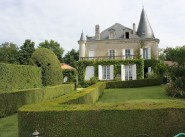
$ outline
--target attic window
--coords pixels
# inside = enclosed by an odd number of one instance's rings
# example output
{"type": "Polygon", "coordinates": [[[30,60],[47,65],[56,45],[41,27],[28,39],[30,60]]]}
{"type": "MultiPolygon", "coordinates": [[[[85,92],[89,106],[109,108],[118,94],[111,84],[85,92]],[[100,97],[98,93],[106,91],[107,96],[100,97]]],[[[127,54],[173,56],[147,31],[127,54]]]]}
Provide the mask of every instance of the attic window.
{"type": "Polygon", "coordinates": [[[115,30],[114,29],[110,29],[109,32],[109,39],[114,39],[115,37],[115,30]]]}
{"type": "Polygon", "coordinates": [[[128,39],[129,39],[129,32],[125,32],[125,38],[128,39]]]}

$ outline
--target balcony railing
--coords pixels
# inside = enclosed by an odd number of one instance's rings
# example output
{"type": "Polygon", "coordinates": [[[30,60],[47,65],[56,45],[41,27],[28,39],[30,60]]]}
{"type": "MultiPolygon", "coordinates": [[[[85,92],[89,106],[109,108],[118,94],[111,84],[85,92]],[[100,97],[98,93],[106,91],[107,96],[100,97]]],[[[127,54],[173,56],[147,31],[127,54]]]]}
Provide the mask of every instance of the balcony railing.
{"type": "Polygon", "coordinates": [[[134,59],[138,58],[138,56],[134,55],[128,55],[130,56],[126,55],[128,56],[104,56],[90,57],[80,57],[80,60],[121,60],[134,59]]]}

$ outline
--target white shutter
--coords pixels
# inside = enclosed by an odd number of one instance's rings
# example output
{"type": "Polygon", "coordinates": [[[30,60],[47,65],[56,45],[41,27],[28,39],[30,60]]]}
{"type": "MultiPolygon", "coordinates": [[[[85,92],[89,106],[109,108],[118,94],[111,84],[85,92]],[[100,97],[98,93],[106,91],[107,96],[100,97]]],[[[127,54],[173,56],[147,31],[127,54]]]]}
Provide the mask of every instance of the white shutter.
{"type": "Polygon", "coordinates": [[[110,80],[113,80],[114,78],[114,66],[112,65],[110,65],[110,80]]]}
{"type": "Polygon", "coordinates": [[[99,80],[102,80],[103,76],[102,71],[102,66],[100,65],[98,65],[98,76],[99,80]]]}
{"type": "Polygon", "coordinates": [[[125,49],[122,49],[122,59],[125,59],[125,49]]]}
{"type": "Polygon", "coordinates": [[[151,73],[152,71],[151,67],[148,67],[148,73],[151,73]]]}
{"type": "Polygon", "coordinates": [[[121,65],[121,80],[124,81],[125,81],[125,65],[121,65]]]}
{"type": "Polygon", "coordinates": [[[132,66],[132,80],[136,80],[137,75],[136,71],[137,73],[136,68],[136,64],[135,64],[133,65],[132,66]]]}
{"type": "Polygon", "coordinates": [[[140,49],[140,55],[142,59],[143,57],[143,48],[140,49]]]}
{"type": "Polygon", "coordinates": [[[151,59],[151,49],[152,48],[148,47],[148,59],[151,59]]]}
{"type": "Polygon", "coordinates": [[[108,49],[108,56],[110,56],[110,49],[108,49]]]}
{"type": "Polygon", "coordinates": [[[131,54],[130,58],[133,59],[134,52],[133,49],[130,49],[130,56],[131,54]]]}

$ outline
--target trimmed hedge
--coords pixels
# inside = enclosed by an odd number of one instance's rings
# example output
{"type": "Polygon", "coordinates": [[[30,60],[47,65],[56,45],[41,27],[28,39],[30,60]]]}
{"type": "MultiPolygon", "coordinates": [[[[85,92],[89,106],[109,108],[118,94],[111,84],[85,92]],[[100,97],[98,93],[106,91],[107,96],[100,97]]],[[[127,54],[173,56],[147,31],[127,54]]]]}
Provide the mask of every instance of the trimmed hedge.
{"type": "Polygon", "coordinates": [[[42,84],[45,86],[51,85],[53,86],[55,85],[59,85],[63,83],[63,75],[60,63],[56,55],[50,50],[46,48],[37,48],[33,54],[32,54],[31,58],[31,62],[35,65],[39,67],[41,67],[42,73],[42,84]]]}
{"type": "Polygon", "coordinates": [[[46,100],[52,99],[58,97],[72,92],[73,90],[74,92],[74,84],[63,84],[65,85],[61,85],[49,87],[39,88],[24,90],[15,92],[7,93],[1,93],[0,96],[0,117],[2,117],[15,113],[18,109],[20,107],[27,104],[31,104],[39,102],[46,100]]]}
{"type": "Polygon", "coordinates": [[[32,66],[24,65],[16,65],[0,63],[0,93],[5,92],[10,92],[16,90],[25,89],[36,88],[40,88],[42,85],[41,76],[41,72],[40,68],[32,66]]]}
{"type": "Polygon", "coordinates": [[[164,102],[148,104],[144,103],[139,105],[143,107],[134,108],[134,104],[123,104],[101,105],[65,105],[55,104],[52,102],[45,107],[38,104],[21,108],[18,114],[19,130],[19,137],[31,136],[31,134],[36,128],[41,134],[41,136],[48,137],[107,137],[132,137],[138,134],[147,134],[152,137],[169,137],[173,136],[178,133],[185,131],[185,112],[184,103],[180,105],[180,102],[172,102],[168,101],[165,105],[164,102]]]}
{"type": "Polygon", "coordinates": [[[159,78],[155,79],[146,79],[140,80],[124,81],[110,81],[106,82],[106,88],[134,88],[138,87],[151,86],[159,85],[163,84],[163,80],[162,78],[159,78]]]}

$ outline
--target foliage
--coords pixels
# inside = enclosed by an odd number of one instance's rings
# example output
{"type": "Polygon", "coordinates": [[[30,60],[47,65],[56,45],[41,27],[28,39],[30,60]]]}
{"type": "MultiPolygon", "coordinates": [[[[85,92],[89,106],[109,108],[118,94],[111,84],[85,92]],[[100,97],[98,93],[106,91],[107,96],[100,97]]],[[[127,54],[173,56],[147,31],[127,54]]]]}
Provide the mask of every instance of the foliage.
{"type": "Polygon", "coordinates": [[[20,63],[20,64],[27,65],[30,63],[30,59],[32,55],[35,50],[35,43],[28,39],[26,40],[25,40],[24,44],[21,46],[18,54],[18,59],[20,63]]]}
{"type": "Polygon", "coordinates": [[[185,55],[185,46],[181,46],[183,47],[170,48],[166,48],[164,52],[166,55],[166,60],[171,61],[177,62],[179,65],[184,65],[185,63],[185,59],[184,61],[185,55]]]}
{"type": "Polygon", "coordinates": [[[137,79],[143,79],[144,77],[144,63],[142,59],[133,59],[131,60],[110,60],[94,61],[91,60],[87,61],[78,61],[78,63],[77,67],[79,83],[83,85],[84,84],[85,72],[86,66],[94,66],[95,68],[95,77],[98,77],[98,65],[114,65],[114,76],[116,77],[117,75],[121,75],[121,64],[127,65],[130,64],[136,64],[137,68],[137,79]]]}
{"type": "Polygon", "coordinates": [[[184,126],[185,118],[185,106],[183,101],[179,100],[170,100],[155,102],[156,101],[146,102],[132,103],[106,104],[93,104],[102,94],[104,87],[104,83],[98,83],[81,91],[72,93],[61,97],[51,101],[43,102],[36,104],[25,106],[19,109],[18,115],[19,125],[19,136],[22,137],[29,136],[36,128],[43,136],[47,136],[49,137],[54,135],[56,137],[66,136],[97,137],[107,136],[111,137],[120,136],[133,136],[140,133],[145,133],[155,137],[160,136],[172,136],[177,133],[185,130],[184,126]],[[109,129],[111,124],[111,130],[109,129]],[[135,126],[136,124],[140,126],[135,126]],[[53,130],[46,130],[51,129],[53,130]]]}
{"type": "Polygon", "coordinates": [[[18,91],[14,92],[6,93],[1,93],[0,96],[0,117],[4,117],[8,115],[10,115],[16,112],[17,112],[18,108],[22,106],[27,104],[31,104],[39,102],[46,100],[49,100],[66,94],[70,93],[74,91],[74,84],[65,84],[63,85],[54,86],[50,87],[38,88],[23,90],[18,91]]]}
{"type": "Polygon", "coordinates": [[[44,86],[51,85],[57,85],[62,84],[63,80],[63,76],[61,66],[59,61],[54,53],[50,50],[46,48],[38,48],[33,54],[31,58],[31,60],[32,64],[37,65],[35,66],[41,67],[42,73],[42,83],[44,86]]]}
{"type": "Polygon", "coordinates": [[[76,79],[77,75],[77,72],[76,71],[68,70],[63,70],[63,77],[67,76],[68,80],[67,78],[67,82],[76,82],[76,81],[77,77],[76,79]]]}
{"type": "Polygon", "coordinates": [[[151,73],[147,73],[146,76],[147,79],[154,79],[158,77],[158,75],[156,73],[152,72],[151,73]]]}
{"type": "Polygon", "coordinates": [[[0,45],[0,62],[5,63],[16,64],[17,62],[18,52],[18,48],[16,44],[6,42],[0,45]]]}
{"type": "Polygon", "coordinates": [[[7,64],[1,63],[0,66],[0,93],[5,92],[9,92],[22,89],[35,88],[40,87],[42,86],[41,77],[41,72],[40,68],[34,67],[35,66],[21,65],[17,65],[7,64]]]}
{"type": "Polygon", "coordinates": [[[56,42],[53,40],[47,41],[49,40],[45,40],[45,41],[39,44],[39,48],[45,48],[49,49],[54,52],[60,62],[62,62],[62,57],[64,50],[61,46],[60,48],[60,44],[57,42],[56,42]]]}
{"type": "Polygon", "coordinates": [[[66,54],[63,59],[65,63],[71,66],[76,68],[77,66],[77,62],[79,59],[79,51],[77,51],[74,49],[73,49],[67,53],[66,54]]]}
{"type": "Polygon", "coordinates": [[[106,82],[106,88],[132,88],[139,87],[150,86],[161,85],[162,83],[162,78],[157,78],[155,79],[145,79],[139,80],[123,81],[110,81],[106,82]]]}

